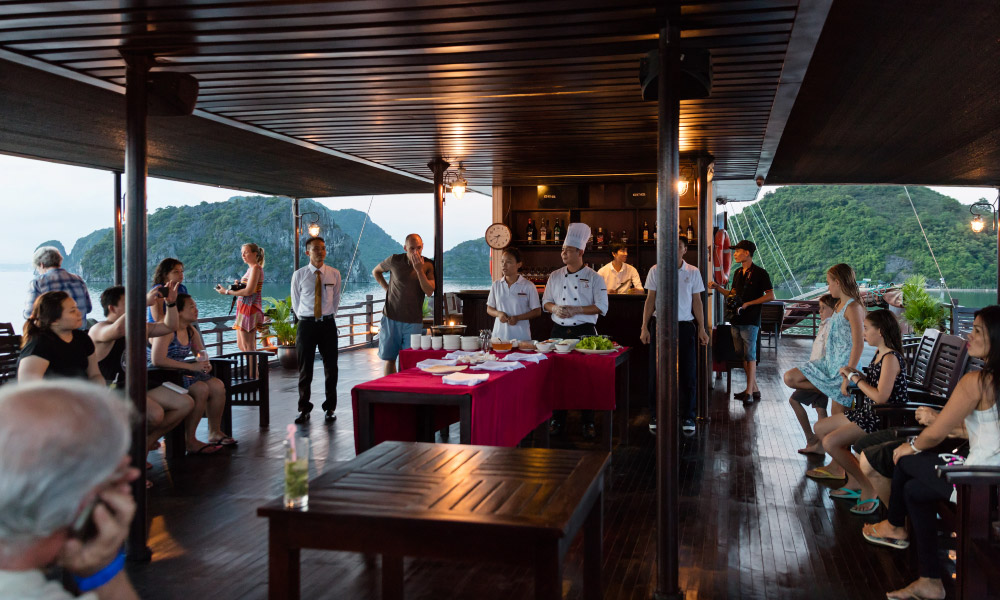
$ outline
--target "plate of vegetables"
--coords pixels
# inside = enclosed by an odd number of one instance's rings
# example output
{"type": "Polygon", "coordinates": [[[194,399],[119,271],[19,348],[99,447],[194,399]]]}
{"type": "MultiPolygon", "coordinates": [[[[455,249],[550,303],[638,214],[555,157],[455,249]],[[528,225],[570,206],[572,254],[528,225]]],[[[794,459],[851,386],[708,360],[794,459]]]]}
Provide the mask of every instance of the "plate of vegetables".
{"type": "Polygon", "coordinates": [[[618,351],[619,346],[607,338],[602,336],[589,336],[580,340],[575,347],[576,351],[586,354],[609,354],[618,351]]]}

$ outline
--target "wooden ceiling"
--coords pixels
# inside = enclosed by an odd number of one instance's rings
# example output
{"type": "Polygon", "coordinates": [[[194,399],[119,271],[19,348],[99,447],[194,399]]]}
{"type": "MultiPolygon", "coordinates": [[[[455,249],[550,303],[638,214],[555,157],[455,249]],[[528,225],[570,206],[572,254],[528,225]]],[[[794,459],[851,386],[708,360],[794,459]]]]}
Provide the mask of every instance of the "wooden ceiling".
{"type": "MultiPolygon", "coordinates": [[[[658,43],[657,0],[372,0],[316,1],[194,0],[182,1],[59,0],[0,2],[0,57],[104,87],[99,91],[121,92],[125,68],[118,49],[148,52],[156,57],[157,69],[183,71],[197,77],[201,87],[196,116],[172,119],[165,131],[185,130],[155,158],[150,174],[225,185],[246,174],[246,188],[318,196],[357,193],[356,186],[334,185],[346,176],[369,182],[371,193],[384,193],[378,166],[389,168],[385,187],[427,191],[428,161],[438,154],[463,165],[472,186],[485,190],[497,185],[652,179],[656,171],[656,104],[640,100],[638,61],[658,43]],[[324,154],[325,170],[303,184],[299,153],[303,150],[324,154]],[[259,158],[246,160],[248,130],[273,155],[269,170],[261,176],[259,158]],[[210,159],[207,167],[193,168],[192,153],[210,159]],[[290,160],[277,142],[298,148],[290,160]],[[211,153],[198,148],[210,135],[211,153]]],[[[682,150],[711,153],[716,159],[715,180],[746,186],[773,152],[800,81],[826,13],[828,0],[800,9],[797,0],[737,0],[681,4],[682,46],[711,49],[714,77],[711,98],[683,102],[681,122],[682,150]]],[[[21,104],[17,143],[0,141],[0,151],[98,166],[120,159],[121,126],[108,116],[90,139],[109,139],[107,157],[95,161],[93,149],[81,144],[73,157],[72,147],[88,137],[88,117],[62,105],[55,118],[82,119],[58,156],[52,156],[52,138],[61,136],[51,112],[21,104]]],[[[54,96],[89,94],[68,78],[65,89],[50,88],[54,96]]],[[[22,78],[6,78],[15,95],[22,78]]]]}

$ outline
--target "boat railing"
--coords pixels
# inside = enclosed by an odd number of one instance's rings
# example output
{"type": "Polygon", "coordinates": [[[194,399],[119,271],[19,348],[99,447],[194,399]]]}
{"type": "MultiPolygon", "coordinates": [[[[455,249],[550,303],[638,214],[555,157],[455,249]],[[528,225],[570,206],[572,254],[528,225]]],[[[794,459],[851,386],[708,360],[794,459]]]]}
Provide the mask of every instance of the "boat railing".
{"type": "MultiPolygon", "coordinates": [[[[336,319],[338,330],[343,332],[338,335],[339,340],[347,339],[346,345],[339,345],[339,351],[348,351],[372,346],[377,340],[378,326],[383,311],[384,299],[375,299],[369,293],[364,301],[349,305],[341,305],[338,310],[336,319]]],[[[238,350],[235,331],[233,327],[235,315],[218,316],[197,319],[199,330],[205,342],[206,349],[217,356],[238,350]]]]}

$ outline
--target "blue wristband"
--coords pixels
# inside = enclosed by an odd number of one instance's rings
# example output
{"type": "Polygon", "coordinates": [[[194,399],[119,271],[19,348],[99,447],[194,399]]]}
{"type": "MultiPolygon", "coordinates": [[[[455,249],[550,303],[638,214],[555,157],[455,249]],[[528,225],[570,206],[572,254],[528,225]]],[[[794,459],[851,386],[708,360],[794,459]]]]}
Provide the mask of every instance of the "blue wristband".
{"type": "Polygon", "coordinates": [[[83,593],[91,591],[104,585],[110,581],[121,572],[124,567],[126,554],[122,551],[106,566],[96,573],[87,577],[72,576],[80,592],[83,593]]]}

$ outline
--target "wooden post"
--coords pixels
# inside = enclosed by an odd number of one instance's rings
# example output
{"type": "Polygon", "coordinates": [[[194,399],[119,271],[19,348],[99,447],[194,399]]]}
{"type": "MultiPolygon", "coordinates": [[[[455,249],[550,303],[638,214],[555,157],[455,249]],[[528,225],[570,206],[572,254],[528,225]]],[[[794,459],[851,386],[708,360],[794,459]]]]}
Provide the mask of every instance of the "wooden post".
{"type": "Polygon", "coordinates": [[[659,31],[660,68],[658,81],[657,228],[665,234],[658,238],[656,251],[659,281],[656,300],[656,311],[661,317],[657,323],[656,405],[658,426],[656,445],[657,518],[657,571],[656,598],[679,598],[678,543],[678,459],[679,455],[678,382],[676,377],[663,375],[676,373],[678,362],[677,344],[679,328],[677,319],[678,261],[678,241],[679,198],[676,184],[679,173],[679,95],[680,29],[667,22],[659,31]]]}
{"type": "MultiPolygon", "coordinates": [[[[697,252],[703,287],[707,290],[708,281],[713,278],[712,271],[709,266],[709,249],[714,240],[711,237],[711,221],[709,217],[711,206],[708,183],[708,171],[711,159],[699,155],[697,162],[696,196],[698,204],[698,241],[697,252]]],[[[697,409],[699,420],[710,421],[708,405],[711,392],[711,355],[709,346],[701,346],[697,341],[697,409]]],[[[708,313],[708,291],[702,293],[702,321],[710,335],[708,313]]]]}
{"type": "Polygon", "coordinates": [[[114,226],[113,230],[114,246],[114,281],[115,285],[123,285],[123,256],[122,237],[123,233],[122,226],[122,182],[121,180],[122,174],[119,170],[114,172],[114,226]]]}
{"type": "MultiPolygon", "coordinates": [[[[131,452],[132,464],[142,470],[146,460],[147,449],[146,444],[146,332],[147,232],[146,183],[148,163],[147,146],[147,80],[152,58],[146,55],[123,52],[126,65],[126,139],[125,143],[126,207],[127,260],[126,283],[126,389],[136,409],[131,452]]],[[[147,544],[147,511],[145,477],[140,477],[131,484],[136,507],[128,539],[128,555],[131,560],[148,561],[152,556],[147,544]]]]}
{"type": "Polygon", "coordinates": [[[450,164],[439,156],[427,164],[434,175],[434,259],[435,289],[433,298],[434,316],[434,324],[439,325],[443,323],[444,308],[443,299],[443,273],[444,269],[443,252],[443,208],[445,191],[444,176],[450,164]]]}
{"type": "Polygon", "coordinates": [[[299,206],[299,198],[293,198],[292,201],[293,235],[294,253],[294,266],[293,271],[297,271],[300,267],[300,233],[299,206]]]}

